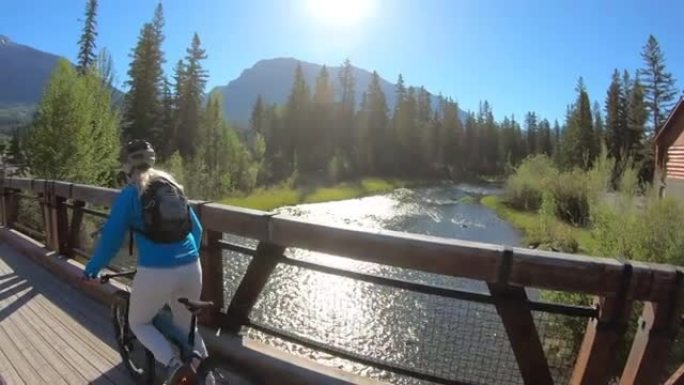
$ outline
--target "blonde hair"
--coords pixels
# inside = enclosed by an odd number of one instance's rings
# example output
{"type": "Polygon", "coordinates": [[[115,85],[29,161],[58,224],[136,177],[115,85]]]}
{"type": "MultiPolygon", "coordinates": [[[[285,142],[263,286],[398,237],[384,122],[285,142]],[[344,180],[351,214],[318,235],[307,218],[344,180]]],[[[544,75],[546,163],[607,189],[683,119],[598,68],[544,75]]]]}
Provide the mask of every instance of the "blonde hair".
{"type": "Polygon", "coordinates": [[[154,181],[162,178],[167,180],[183,191],[183,186],[178,183],[173,176],[166,172],[161,170],[150,167],[150,168],[143,170],[135,170],[131,176],[130,181],[133,185],[137,187],[140,195],[144,194],[149,185],[154,181]]]}

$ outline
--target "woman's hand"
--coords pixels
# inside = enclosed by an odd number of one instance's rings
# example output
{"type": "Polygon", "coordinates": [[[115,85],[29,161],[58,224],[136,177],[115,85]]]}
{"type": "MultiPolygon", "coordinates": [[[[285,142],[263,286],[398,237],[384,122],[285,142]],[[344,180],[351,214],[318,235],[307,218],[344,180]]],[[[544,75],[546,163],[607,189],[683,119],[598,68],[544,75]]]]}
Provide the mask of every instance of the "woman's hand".
{"type": "Polygon", "coordinates": [[[95,286],[99,284],[99,279],[95,277],[95,278],[90,277],[86,275],[84,275],[81,277],[81,281],[84,285],[91,286],[95,286]]]}

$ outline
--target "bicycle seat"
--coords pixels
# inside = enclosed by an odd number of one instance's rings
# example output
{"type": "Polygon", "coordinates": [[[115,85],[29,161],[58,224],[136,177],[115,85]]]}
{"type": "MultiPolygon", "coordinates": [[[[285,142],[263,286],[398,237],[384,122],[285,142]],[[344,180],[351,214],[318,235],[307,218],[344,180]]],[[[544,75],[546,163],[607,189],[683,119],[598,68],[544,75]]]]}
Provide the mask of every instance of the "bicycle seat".
{"type": "Polygon", "coordinates": [[[187,298],[178,298],[178,302],[184,305],[191,313],[198,314],[204,310],[211,309],[215,307],[214,303],[210,301],[200,301],[190,300],[187,298]]]}

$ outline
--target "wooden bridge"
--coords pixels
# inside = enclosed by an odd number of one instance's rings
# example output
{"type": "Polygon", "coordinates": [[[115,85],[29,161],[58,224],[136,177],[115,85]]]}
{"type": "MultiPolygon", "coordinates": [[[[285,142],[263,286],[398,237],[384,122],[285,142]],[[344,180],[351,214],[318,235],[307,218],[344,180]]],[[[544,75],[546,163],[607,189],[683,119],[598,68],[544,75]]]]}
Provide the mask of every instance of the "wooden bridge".
{"type": "MultiPolygon", "coordinates": [[[[212,353],[258,373],[265,384],[315,384],[372,383],[378,380],[405,383],[476,384],[610,384],[684,384],[683,370],[673,366],[671,356],[682,323],[684,272],[680,267],[529,250],[399,233],[316,224],[281,215],[235,208],[208,202],[193,202],[205,230],[201,256],[204,274],[203,298],[219,304],[221,309],[203,319],[203,333],[212,353]],[[431,339],[394,357],[390,351],[377,348],[378,354],[365,354],[345,344],[272,325],[254,317],[254,309],[277,269],[283,265],[388,289],[395,294],[412,293],[438,302],[434,310],[419,320],[424,331],[435,330],[446,312],[455,329],[464,324],[491,329],[459,335],[455,340],[422,333],[431,339]],[[339,267],[289,255],[286,250],[296,248],[345,257],[355,261],[439,276],[463,278],[483,282],[489,290],[479,292],[339,267]],[[525,288],[591,295],[596,298],[594,306],[542,302],[525,288]],[[232,291],[224,274],[227,254],[249,257],[248,265],[232,291]],[[567,333],[554,334],[550,331],[572,322],[585,324],[582,339],[574,350],[567,333]],[[345,368],[363,368],[358,375],[302,357],[301,351],[324,353],[345,368]],[[271,337],[278,344],[246,337],[251,331],[271,337]],[[624,343],[629,344],[627,362],[620,362],[617,352],[624,343]],[[424,349],[436,352],[427,359],[416,359],[424,349]],[[228,242],[233,236],[251,240],[245,243],[228,242]],[[491,306],[495,323],[483,316],[491,306]],[[285,352],[275,346],[298,346],[285,352]],[[641,315],[638,320],[631,316],[637,310],[641,315]],[[482,362],[494,362],[483,369],[482,362]]],[[[114,347],[107,305],[113,291],[124,287],[120,282],[100,287],[83,287],[79,280],[88,251],[89,218],[104,218],[118,191],[109,189],[54,181],[7,178],[1,181],[0,276],[0,374],[8,384],[69,383],[126,384],[129,380],[114,347]]]]}

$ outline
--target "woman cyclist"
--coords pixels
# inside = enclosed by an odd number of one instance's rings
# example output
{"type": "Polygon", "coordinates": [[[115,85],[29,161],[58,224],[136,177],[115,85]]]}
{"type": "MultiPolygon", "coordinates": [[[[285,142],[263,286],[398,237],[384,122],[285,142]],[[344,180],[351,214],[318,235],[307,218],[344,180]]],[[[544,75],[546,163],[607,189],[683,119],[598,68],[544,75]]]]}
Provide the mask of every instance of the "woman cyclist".
{"type": "MultiPolygon", "coordinates": [[[[182,297],[199,300],[202,286],[202,274],[199,256],[202,228],[195,214],[189,206],[179,207],[186,213],[187,227],[175,238],[167,237],[161,241],[159,236],[151,236],[153,229],[146,229],[145,223],[150,224],[150,217],[147,213],[151,202],[158,204],[159,200],[148,200],[149,192],[161,183],[180,193],[175,195],[184,197],[182,188],[171,175],[154,168],[156,156],[151,144],[142,140],[135,140],[126,145],[124,167],[129,183],[121,192],[113,204],[110,216],[102,230],[100,240],[84,272],[86,279],[95,279],[98,273],[118,252],[127,233],[132,229],[139,254],[137,272],[133,282],[130,299],[129,320],[131,329],[138,339],[167,369],[166,383],[173,383],[184,376],[192,376],[194,369],[189,365],[185,365],[175,354],[170,343],[152,324],[153,317],[168,303],[172,313],[174,324],[181,330],[188,330],[191,322],[191,313],[174,299],[182,297]]],[[[199,359],[207,356],[207,350],[200,336],[196,333],[194,350],[199,359]]],[[[169,212],[168,204],[159,210],[169,212]]],[[[171,231],[182,229],[174,225],[171,231]]],[[[155,220],[159,220],[160,214],[156,214],[155,220]]]]}

